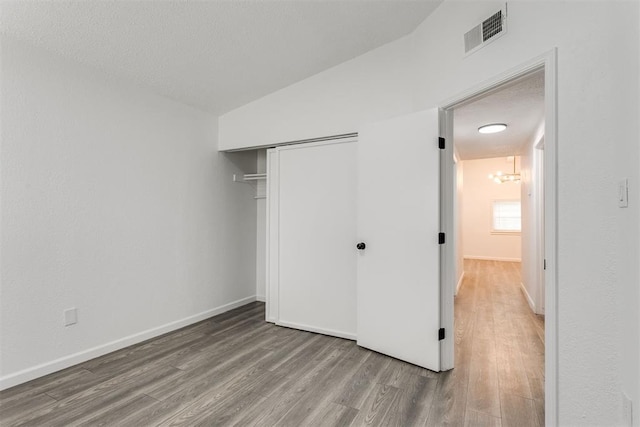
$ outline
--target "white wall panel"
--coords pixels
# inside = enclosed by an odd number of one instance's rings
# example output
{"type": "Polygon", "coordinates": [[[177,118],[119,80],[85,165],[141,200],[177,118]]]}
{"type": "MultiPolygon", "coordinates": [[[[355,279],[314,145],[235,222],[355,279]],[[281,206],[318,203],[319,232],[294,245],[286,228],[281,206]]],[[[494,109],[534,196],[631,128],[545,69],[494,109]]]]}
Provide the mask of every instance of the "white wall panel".
{"type": "Polygon", "coordinates": [[[520,184],[510,182],[502,184],[498,184],[488,179],[488,175],[497,171],[510,172],[512,167],[512,162],[506,162],[506,157],[489,159],[469,160],[463,161],[464,169],[463,201],[464,209],[462,215],[463,253],[464,258],[510,261],[521,261],[521,233],[500,234],[492,232],[492,204],[494,200],[520,200],[520,184]]]}
{"type": "Polygon", "coordinates": [[[232,174],[253,171],[256,157],[245,154],[227,154],[216,152],[216,117],[115,81],[63,58],[2,38],[1,161],[0,355],[1,387],[8,387],[202,319],[255,297],[255,203],[251,186],[232,183],[232,174]],[[63,327],[63,310],[76,306],[79,323],[69,327],[63,327]]]}

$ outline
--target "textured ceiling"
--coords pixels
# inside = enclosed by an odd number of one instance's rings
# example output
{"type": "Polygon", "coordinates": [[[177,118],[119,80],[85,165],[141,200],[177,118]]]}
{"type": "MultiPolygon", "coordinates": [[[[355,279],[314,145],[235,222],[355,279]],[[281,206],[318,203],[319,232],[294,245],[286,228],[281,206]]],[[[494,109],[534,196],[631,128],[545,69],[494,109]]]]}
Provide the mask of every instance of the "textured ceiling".
{"type": "Polygon", "coordinates": [[[409,33],[443,1],[366,0],[328,1],[183,1],[50,1],[2,0],[0,30],[5,35],[25,41],[149,88],[158,93],[196,107],[220,114],[364,53],[409,33]]]}
{"type": "Polygon", "coordinates": [[[527,142],[534,137],[539,126],[544,121],[544,73],[540,71],[489,94],[454,110],[454,142],[461,160],[466,160],[497,157],[503,157],[522,154],[527,142]],[[490,123],[504,123],[508,125],[507,129],[501,133],[491,134],[479,134],[478,127],[490,123]]]}

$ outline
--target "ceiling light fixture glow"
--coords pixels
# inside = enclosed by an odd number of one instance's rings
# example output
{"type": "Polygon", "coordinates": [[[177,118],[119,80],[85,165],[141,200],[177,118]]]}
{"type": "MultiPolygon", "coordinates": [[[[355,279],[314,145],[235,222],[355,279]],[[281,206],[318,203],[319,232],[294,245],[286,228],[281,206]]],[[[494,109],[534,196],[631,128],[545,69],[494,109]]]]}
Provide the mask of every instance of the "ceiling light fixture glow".
{"type": "Polygon", "coordinates": [[[507,125],[502,123],[493,123],[495,124],[490,124],[484,125],[478,128],[479,133],[488,134],[496,133],[504,131],[507,127],[507,125]]]}
{"type": "Polygon", "coordinates": [[[506,172],[508,173],[503,173],[502,171],[498,171],[494,174],[489,174],[488,178],[499,184],[507,182],[520,183],[521,179],[521,174],[516,172],[516,156],[506,158],[509,159],[513,159],[513,173],[506,172]]]}

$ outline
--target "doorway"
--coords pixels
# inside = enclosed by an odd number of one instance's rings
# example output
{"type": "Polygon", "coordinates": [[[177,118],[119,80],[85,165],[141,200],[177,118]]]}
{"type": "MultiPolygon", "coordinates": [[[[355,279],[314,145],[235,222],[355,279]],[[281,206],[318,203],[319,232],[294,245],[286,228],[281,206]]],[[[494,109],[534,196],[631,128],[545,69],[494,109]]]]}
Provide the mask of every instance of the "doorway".
{"type": "MultiPolygon", "coordinates": [[[[549,425],[557,422],[557,383],[556,266],[555,262],[556,222],[555,182],[556,176],[556,114],[555,107],[556,91],[555,68],[556,52],[552,51],[473,89],[469,90],[446,103],[441,110],[441,134],[447,142],[443,155],[442,194],[442,229],[454,238],[453,245],[448,245],[443,256],[442,270],[443,326],[454,327],[454,295],[461,281],[464,235],[460,236],[461,224],[458,214],[459,202],[456,197],[459,190],[457,179],[464,175],[464,161],[476,158],[502,158],[505,163],[513,156],[512,165],[516,164],[516,170],[511,169],[509,173],[521,175],[521,206],[526,218],[522,224],[522,269],[517,268],[523,284],[519,285],[532,313],[543,313],[547,317],[539,333],[544,342],[544,404],[543,417],[549,425]],[[490,110],[490,105],[483,105],[510,90],[516,94],[537,78],[544,82],[541,121],[530,130],[526,141],[519,141],[519,148],[500,143],[500,138],[492,138],[488,145],[492,152],[485,146],[466,146],[457,142],[463,141],[464,134],[456,133],[456,112],[474,105],[490,110]]],[[[444,342],[441,349],[442,353],[443,369],[451,369],[454,361],[454,342],[444,342]]],[[[487,124],[510,121],[483,117],[487,124]]],[[[491,183],[487,174],[483,179],[491,183]]],[[[488,234],[492,231],[486,224],[488,234]]],[[[473,131],[478,132],[479,124],[473,131]]],[[[491,208],[487,206],[487,215],[491,208]]],[[[477,268],[477,264],[468,268],[477,268]]]]}
{"type": "Polygon", "coordinates": [[[456,273],[458,286],[454,307],[456,330],[461,332],[455,357],[462,363],[457,367],[466,371],[469,379],[465,410],[499,418],[510,424],[544,425],[544,317],[535,313],[539,304],[535,268],[543,263],[535,249],[540,238],[536,233],[537,211],[536,185],[538,180],[533,153],[544,119],[544,74],[540,71],[503,85],[492,93],[454,109],[454,151],[456,159],[457,239],[456,273]],[[492,123],[500,133],[482,133],[492,123]]]}

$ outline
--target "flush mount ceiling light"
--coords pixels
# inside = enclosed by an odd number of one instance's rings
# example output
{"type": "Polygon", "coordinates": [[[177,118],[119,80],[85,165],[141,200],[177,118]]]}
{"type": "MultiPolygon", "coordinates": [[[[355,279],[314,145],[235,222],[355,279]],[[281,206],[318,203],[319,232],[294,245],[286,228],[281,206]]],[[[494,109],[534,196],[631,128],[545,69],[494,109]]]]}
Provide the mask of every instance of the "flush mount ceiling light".
{"type": "Polygon", "coordinates": [[[504,131],[507,127],[507,125],[502,123],[492,123],[494,124],[490,124],[484,125],[478,128],[479,133],[488,134],[496,133],[504,131]]]}

